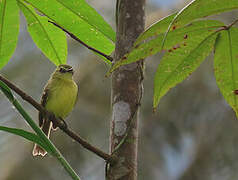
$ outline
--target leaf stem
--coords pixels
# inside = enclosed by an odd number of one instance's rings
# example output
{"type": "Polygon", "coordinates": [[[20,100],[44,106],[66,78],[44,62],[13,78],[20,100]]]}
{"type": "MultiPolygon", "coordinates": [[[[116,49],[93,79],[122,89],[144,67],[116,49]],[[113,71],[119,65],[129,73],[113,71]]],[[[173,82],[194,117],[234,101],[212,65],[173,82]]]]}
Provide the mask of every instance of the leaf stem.
{"type": "Polygon", "coordinates": [[[51,23],[65,32],[72,38],[84,46],[90,50],[91,50],[100,55],[104,57],[111,62],[113,61],[113,58],[111,56],[107,55],[100,51],[92,47],[91,47],[85,43],[73,34],[62,27],[54,22],[53,22],[49,20],[47,21],[50,23],[51,23]]]}

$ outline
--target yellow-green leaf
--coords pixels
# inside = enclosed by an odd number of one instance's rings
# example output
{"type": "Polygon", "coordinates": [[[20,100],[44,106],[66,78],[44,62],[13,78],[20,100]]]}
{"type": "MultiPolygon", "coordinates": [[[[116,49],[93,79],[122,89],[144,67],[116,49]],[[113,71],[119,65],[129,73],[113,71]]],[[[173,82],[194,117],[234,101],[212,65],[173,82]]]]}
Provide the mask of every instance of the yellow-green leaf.
{"type": "Polygon", "coordinates": [[[5,65],[6,65],[9,60],[14,52],[17,44],[18,35],[19,31],[19,11],[16,0],[0,0],[0,69],[5,65]]]}
{"type": "Polygon", "coordinates": [[[28,31],[30,34],[32,38],[35,43],[41,50],[55,65],[66,64],[67,58],[67,45],[66,36],[64,32],[52,24],[48,22],[48,18],[46,17],[41,16],[35,13],[34,9],[29,5],[18,0],[18,4],[21,10],[24,14],[26,18],[28,25],[28,31]]]}
{"type": "Polygon", "coordinates": [[[207,17],[207,16],[233,10],[234,9],[238,9],[238,1],[236,0],[194,0],[182,9],[176,16],[171,24],[172,29],[181,27],[182,26],[196,19],[201,18],[207,17]]]}
{"type": "Polygon", "coordinates": [[[238,1],[236,0],[193,0],[186,6],[181,10],[180,10],[171,22],[165,35],[163,40],[162,47],[167,39],[167,36],[168,32],[178,28],[180,28],[187,24],[187,23],[191,23],[192,21],[212,15],[217,14],[235,9],[238,9],[238,1]]]}
{"type": "MultiPolygon", "coordinates": [[[[224,25],[224,24],[218,21],[210,20],[200,20],[202,21],[197,21],[182,28],[169,32],[167,39],[164,46],[163,50],[167,51],[172,52],[176,49],[185,49],[193,45],[193,41],[198,41],[197,37],[203,38],[214,32],[218,29],[224,25]]],[[[153,39],[150,40],[146,42],[141,43],[136,46],[127,54],[119,61],[114,64],[108,73],[108,74],[115,70],[117,68],[123,65],[132,63],[145,58],[149,56],[153,55],[157,53],[161,50],[164,33],[161,33],[153,39]]],[[[203,40],[202,38],[201,41],[203,40]]]]}
{"type": "Polygon", "coordinates": [[[87,23],[91,25],[92,27],[100,32],[113,41],[115,41],[115,37],[116,37],[115,33],[112,28],[97,11],[93,8],[84,0],[56,0],[59,2],[69,9],[82,19],[87,23]]]}
{"type": "Polygon", "coordinates": [[[217,83],[220,90],[227,102],[233,109],[236,113],[237,118],[238,116],[238,28],[230,28],[229,30],[223,31],[222,31],[217,39],[215,47],[214,65],[214,69],[216,80],[217,83]]]}
{"type": "MultiPolygon", "coordinates": [[[[79,14],[75,13],[75,9],[71,8],[69,8],[68,3],[62,3],[61,1],[57,0],[23,0],[26,2],[30,4],[40,12],[46,16],[57,24],[76,36],[77,37],[82,41],[88,45],[96,49],[105,54],[110,55],[114,49],[115,47],[114,43],[112,40],[113,37],[110,35],[111,38],[105,35],[105,31],[104,33],[98,29],[97,29],[91,24],[83,19],[79,14]]],[[[109,62],[104,59],[108,64],[109,62]]]]}
{"type": "Polygon", "coordinates": [[[217,32],[211,31],[206,31],[208,32],[202,31],[196,33],[191,36],[190,40],[187,41],[187,45],[181,48],[176,48],[171,51],[166,53],[163,58],[159,65],[155,76],[154,87],[154,101],[153,106],[155,109],[158,105],[161,98],[173,87],[188,77],[192,72],[196,70],[207,56],[208,56],[212,49],[216,38],[217,32]]]}

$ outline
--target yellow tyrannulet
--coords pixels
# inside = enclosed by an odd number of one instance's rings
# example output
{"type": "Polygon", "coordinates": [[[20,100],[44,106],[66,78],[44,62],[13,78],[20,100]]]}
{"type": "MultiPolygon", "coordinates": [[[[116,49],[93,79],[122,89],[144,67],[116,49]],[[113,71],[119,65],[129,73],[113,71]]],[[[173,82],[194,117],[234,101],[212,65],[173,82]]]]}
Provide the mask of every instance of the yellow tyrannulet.
{"type": "MultiPolygon", "coordinates": [[[[73,70],[71,66],[67,65],[59,65],[51,76],[44,89],[41,101],[42,106],[43,106],[50,112],[54,113],[57,117],[61,118],[65,118],[72,110],[75,104],[77,98],[78,88],[72,77],[73,77],[73,70]]],[[[57,128],[44,114],[40,113],[39,114],[39,125],[43,131],[48,137],[49,139],[51,128],[55,129],[57,128]]],[[[47,152],[39,146],[40,145],[35,144],[32,152],[33,156],[42,155],[40,156],[45,156],[47,152]]]]}

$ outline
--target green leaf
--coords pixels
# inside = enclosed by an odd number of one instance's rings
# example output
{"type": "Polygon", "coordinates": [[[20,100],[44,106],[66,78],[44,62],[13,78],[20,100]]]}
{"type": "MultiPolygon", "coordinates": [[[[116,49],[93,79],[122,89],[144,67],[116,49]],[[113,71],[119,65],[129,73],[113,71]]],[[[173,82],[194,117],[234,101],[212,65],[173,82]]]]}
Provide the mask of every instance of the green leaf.
{"type": "Polygon", "coordinates": [[[172,30],[180,28],[184,25],[196,19],[205,17],[214,14],[223,13],[221,12],[229,11],[233,9],[238,9],[238,1],[236,0],[230,0],[226,2],[223,1],[225,0],[196,0],[194,1],[193,1],[179,12],[177,13],[172,14],[165,18],[164,18],[151,26],[143,33],[139,36],[135,44],[135,45],[140,43],[142,41],[157,35],[160,33],[164,32],[168,29],[169,25],[172,27],[172,30]]]}
{"type": "Polygon", "coordinates": [[[0,130],[3,131],[13,134],[20,136],[28,140],[38,144],[39,145],[46,150],[46,151],[51,153],[51,150],[48,148],[49,147],[44,144],[46,143],[43,143],[41,139],[35,134],[31,133],[21,129],[13,128],[6,127],[2,126],[0,126],[0,130]]]}
{"type": "Polygon", "coordinates": [[[11,91],[7,85],[2,81],[0,79],[0,88],[3,93],[8,97],[11,102],[15,101],[14,100],[14,97],[11,91]]]}
{"type": "Polygon", "coordinates": [[[106,36],[100,31],[90,24],[83,19],[71,9],[68,8],[68,7],[57,0],[23,0],[30,4],[39,11],[45,15],[50,19],[79,38],[81,40],[88,45],[104,53],[109,55],[114,49],[114,43],[106,36]]]}
{"type": "MultiPolygon", "coordinates": [[[[0,88],[1,90],[13,104],[17,109],[23,116],[27,121],[30,126],[35,130],[36,128],[39,129],[35,123],[34,122],[24,110],[16,100],[13,95],[10,89],[4,82],[0,80],[0,88]],[[28,120],[29,119],[31,120],[28,120]],[[29,122],[30,121],[32,122],[29,122]]],[[[29,140],[38,144],[42,147],[48,152],[52,152],[52,151],[40,138],[40,137],[34,134],[20,129],[10,128],[2,126],[0,126],[0,130],[12,133],[23,137],[29,140]]],[[[40,129],[39,131],[41,131],[40,129]]]]}
{"type": "Polygon", "coordinates": [[[0,69],[5,65],[6,65],[9,60],[13,54],[15,50],[17,43],[18,36],[19,30],[19,9],[18,9],[16,0],[0,0],[0,69]]]}
{"type": "Polygon", "coordinates": [[[217,32],[200,30],[193,34],[186,42],[187,46],[180,47],[171,51],[166,53],[158,67],[155,77],[154,86],[154,101],[153,106],[155,109],[158,105],[161,98],[173,87],[177,84],[181,82],[189,76],[192,72],[196,70],[207,56],[208,56],[212,49],[216,38],[217,32]]]}
{"type": "Polygon", "coordinates": [[[196,19],[201,18],[207,17],[207,16],[233,10],[234,9],[238,9],[238,1],[236,0],[226,0],[228,1],[220,0],[194,0],[179,12],[174,19],[172,23],[171,22],[172,27],[180,27],[196,19]]]}
{"type": "Polygon", "coordinates": [[[116,37],[115,33],[111,26],[106,22],[100,14],[87,3],[86,2],[85,0],[56,0],[59,2],[69,9],[86,22],[92,26],[97,30],[113,41],[115,41],[115,37],[116,37]]]}
{"type": "Polygon", "coordinates": [[[225,0],[193,0],[179,12],[177,14],[174,18],[170,24],[166,33],[163,39],[162,46],[163,47],[167,37],[169,31],[172,30],[179,28],[192,21],[197,19],[206,17],[210,15],[217,14],[235,9],[238,9],[238,1],[236,0],[229,0],[225,2],[223,1],[225,0]]]}
{"type": "Polygon", "coordinates": [[[21,10],[24,14],[26,18],[28,25],[28,31],[30,34],[32,38],[35,43],[50,60],[57,66],[61,64],[66,64],[67,58],[67,42],[65,33],[63,31],[56,27],[52,24],[48,22],[48,18],[40,16],[36,14],[33,8],[25,3],[18,1],[18,4],[21,10]]]}
{"type": "Polygon", "coordinates": [[[138,37],[135,43],[135,45],[136,45],[149,38],[154,38],[160,34],[164,32],[166,32],[167,29],[171,22],[174,18],[177,13],[173,13],[175,14],[172,14],[160,20],[156,23],[152,25],[144,32],[138,37]]]}
{"type": "Polygon", "coordinates": [[[238,116],[238,29],[236,28],[230,28],[230,29],[226,31],[222,31],[217,39],[215,46],[214,66],[215,78],[216,76],[216,81],[221,92],[228,103],[233,109],[236,113],[237,118],[238,116]]]}
{"type": "MultiPolygon", "coordinates": [[[[171,32],[169,32],[167,39],[163,48],[164,51],[174,51],[174,49],[185,49],[191,46],[192,47],[194,41],[197,41],[196,37],[200,37],[201,41],[219,28],[224,25],[224,24],[218,21],[210,20],[203,20],[201,21],[197,21],[184,27],[184,28],[177,29],[171,32]]],[[[131,52],[127,54],[119,61],[115,63],[107,74],[108,75],[112,72],[117,68],[123,65],[132,63],[145,58],[149,56],[153,55],[157,53],[161,50],[164,33],[161,33],[155,38],[149,41],[141,43],[141,44],[134,47],[131,52]]]]}

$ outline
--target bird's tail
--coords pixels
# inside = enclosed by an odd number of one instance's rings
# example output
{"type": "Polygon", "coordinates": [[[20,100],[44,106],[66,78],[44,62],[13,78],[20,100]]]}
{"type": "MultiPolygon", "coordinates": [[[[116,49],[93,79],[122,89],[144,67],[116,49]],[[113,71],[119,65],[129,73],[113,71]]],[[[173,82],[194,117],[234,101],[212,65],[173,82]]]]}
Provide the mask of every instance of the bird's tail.
{"type": "MultiPolygon", "coordinates": [[[[48,138],[50,137],[50,133],[52,128],[52,122],[49,120],[45,120],[42,126],[41,127],[42,131],[46,134],[48,138]]],[[[38,156],[38,155],[43,157],[44,156],[48,153],[41,147],[37,144],[34,144],[34,147],[32,152],[33,156],[38,156]]]]}

